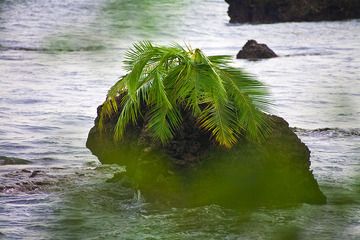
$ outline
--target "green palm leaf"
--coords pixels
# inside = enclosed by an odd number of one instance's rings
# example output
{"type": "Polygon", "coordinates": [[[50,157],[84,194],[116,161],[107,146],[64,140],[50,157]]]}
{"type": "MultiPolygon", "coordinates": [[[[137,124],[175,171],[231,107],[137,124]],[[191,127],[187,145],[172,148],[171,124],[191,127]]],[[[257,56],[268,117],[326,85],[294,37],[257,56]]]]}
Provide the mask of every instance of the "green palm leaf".
{"type": "Polygon", "coordinates": [[[104,103],[101,111],[99,128],[102,129],[103,123],[106,119],[118,114],[118,119],[114,131],[115,139],[122,140],[128,124],[136,124],[140,118],[146,123],[145,128],[154,138],[159,140],[164,144],[171,140],[177,132],[182,123],[181,110],[188,111],[197,119],[199,127],[210,133],[218,144],[228,148],[232,147],[243,134],[251,139],[258,140],[264,137],[270,129],[263,112],[268,110],[269,104],[268,94],[263,84],[238,69],[231,67],[231,56],[205,56],[200,49],[183,48],[175,43],[169,47],[154,46],[149,40],[135,44],[125,55],[124,66],[128,73],[123,77],[109,90],[107,99],[104,103]]]}

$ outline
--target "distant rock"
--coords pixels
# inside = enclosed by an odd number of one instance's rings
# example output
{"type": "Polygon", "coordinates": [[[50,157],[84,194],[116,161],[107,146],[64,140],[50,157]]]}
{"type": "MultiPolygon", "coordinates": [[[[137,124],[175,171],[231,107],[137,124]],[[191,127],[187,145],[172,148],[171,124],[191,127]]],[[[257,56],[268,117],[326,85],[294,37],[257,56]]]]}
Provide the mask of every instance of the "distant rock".
{"type": "MultiPolygon", "coordinates": [[[[144,124],[141,120],[136,126],[128,126],[123,142],[118,143],[113,140],[113,131],[118,115],[107,119],[104,125],[105,132],[100,133],[98,129],[99,116],[95,121],[95,126],[90,130],[86,145],[91,151],[104,164],[118,164],[126,167],[126,172],[115,176],[109,182],[117,182],[141,191],[147,201],[158,202],[172,206],[184,207],[217,204],[232,208],[243,208],[263,206],[286,206],[301,203],[322,204],[326,202],[326,198],[321,191],[310,169],[310,151],[289,127],[287,122],[282,118],[268,115],[269,120],[273,123],[272,133],[267,140],[259,144],[243,139],[231,149],[223,149],[212,142],[209,134],[198,128],[196,123],[190,114],[185,114],[183,124],[173,140],[165,146],[153,140],[144,129],[144,124]]],[[[102,110],[100,105],[97,113],[102,110]]]]}
{"type": "Polygon", "coordinates": [[[257,43],[257,41],[253,40],[248,40],[247,42],[239,52],[236,57],[239,59],[261,59],[272,58],[277,57],[277,56],[274,51],[273,51],[265,44],[257,43]]]}
{"type": "Polygon", "coordinates": [[[231,23],[263,23],[286,22],[320,21],[331,21],[360,18],[360,0],[270,0],[225,0],[229,5],[228,13],[231,23]]]}

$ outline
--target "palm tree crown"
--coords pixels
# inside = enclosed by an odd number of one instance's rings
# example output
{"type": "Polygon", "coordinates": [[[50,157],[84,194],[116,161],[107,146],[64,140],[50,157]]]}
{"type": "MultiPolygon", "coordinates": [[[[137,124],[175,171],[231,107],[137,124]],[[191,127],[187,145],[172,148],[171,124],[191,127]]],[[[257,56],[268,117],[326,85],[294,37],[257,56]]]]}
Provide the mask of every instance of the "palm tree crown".
{"type": "Polygon", "coordinates": [[[127,74],[120,79],[109,91],[100,114],[99,128],[103,129],[103,122],[106,117],[110,117],[120,112],[114,131],[114,137],[118,140],[122,139],[128,124],[136,124],[141,117],[146,123],[146,128],[154,138],[158,139],[165,144],[173,138],[182,123],[181,108],[190,111],[197,121],[199,127],[210,132],[213,137],[218,144],[228,148],[232,147],[238,140],[240,136],[245,135],[250,139],[257,140],[262,139],[269,129],[269,125],[265,119],[262,111],[266,111],[269,104],[268,94],[263,84],[236,68],[230,66],[231,56],[205,56],[200,49],[184,48],[178,45],[167,46],[156,46],[147,40],[136,44],[126,53],[124,63],[127,74]],[[147,113],[144,117],[140,108],[145,104],[147,113]]]}

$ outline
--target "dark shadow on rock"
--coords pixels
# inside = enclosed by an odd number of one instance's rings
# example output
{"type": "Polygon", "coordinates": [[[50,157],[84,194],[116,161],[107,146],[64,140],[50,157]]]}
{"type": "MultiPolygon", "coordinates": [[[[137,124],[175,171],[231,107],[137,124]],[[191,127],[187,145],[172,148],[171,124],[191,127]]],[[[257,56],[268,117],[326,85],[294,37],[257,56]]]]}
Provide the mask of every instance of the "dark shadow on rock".
{"type": "MultiPolygon", "coordinates": [[[[91,151],[104,164],[117,164],[126,166],[126,172],[115,176],[110,182],[121,182],[135,189],[140,189],[147,200],[175,206],[184,207],[217,204],[232,208],[249,208],[262,206],[273,207],[283,207],[301,203],[320,204],[326,203],[326,198],[320,190],[318,185],[310,169],[310,152],[282,118],[268,115],[269,120],[273,123],[272,133],[265,141],[256,144],[243,139],[231,149],[224,149],[219,147],[211,141],[210,135],[200,130],[191,115],[184,113],[184,122],[178,134],[165,146],[153,140],[145,131],[141,122],[136,125],[127,127],[126,136],[122,142],[113,141],[113,129],[117,116],[107,120],[104,131],[100,133],[97,127],[99,116],[95,121],[95,125],[90,131],[86,145],[91,151]]],[[[100,105],[98,112],[102,109],[100,105]]]]}
{"type": "Polygon", "coordinates": [[[247,59],[251,60],[264,59],[277,57],[277,56],[274,51],[271,50],[266,44],[258,43],[254,40],[248,40],[246,43],[238,53],[236,57],[238,58],[236,59],[247,59]]]}

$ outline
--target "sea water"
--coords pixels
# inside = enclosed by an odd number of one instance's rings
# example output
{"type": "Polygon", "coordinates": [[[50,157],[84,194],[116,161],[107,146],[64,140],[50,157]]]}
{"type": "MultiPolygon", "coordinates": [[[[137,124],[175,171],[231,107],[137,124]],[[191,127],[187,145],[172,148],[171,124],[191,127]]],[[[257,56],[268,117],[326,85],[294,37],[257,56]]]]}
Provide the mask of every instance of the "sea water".
{"type": "Polygon", "coordinates": [[[134,1],[124,0],[60,0],[0,0],[0,233],[0,239],[341,239],[360,239],[360,20],[329,22],[264,24],[264,25],[228,24],[227,5],[223,0],[161,0],[157,1],[143,0],[134,1]],[[268,86],[274,106],[270,112],[285,118],[311,150],[311,168],[322,190],[328,198],[328,204],[319,206],[303,204],[285,209],[259,209],[241,212],[212,205],[195,208],[171,208],[147,202],[136,190],[106,182],[115,172],[124,171],[121,166],[101,165],[85,146],[88,131],[93,125],[97,106],[103,102],[107,91],[123,73],[122,64],[124,53],[135,41],[150,40],[160,44],[179,43],[201,48],[208,54],[225,54],[235,56],[248,39],[255,39],[271,47],[280,57],[261,61],[234,60],[234,65],[246,70],[268,86]]]}

